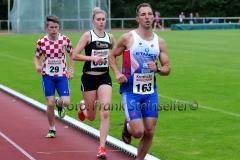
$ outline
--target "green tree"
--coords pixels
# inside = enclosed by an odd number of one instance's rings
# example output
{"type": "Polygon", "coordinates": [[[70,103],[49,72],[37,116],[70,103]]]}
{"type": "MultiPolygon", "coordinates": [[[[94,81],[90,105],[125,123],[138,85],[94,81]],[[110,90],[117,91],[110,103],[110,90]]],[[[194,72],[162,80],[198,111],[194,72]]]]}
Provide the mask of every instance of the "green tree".
{"type": "MultiPolygon", "coordinates": [[[[215,16],[231,16],[235,17],[236,16],[240,16],[240,1],[238,0],[148,0],[144,1],[150,3],[153,7],[154,10],[156,10],[160,11],[162,16],[165,17],[176,17],[182,12],[186,13],[187,15],[191,12],[199,12],[201,17],[202,16],[206,17],[215,16]]],[[[142,0],[113,0],[111,1],[112,11],[112,17],[124,18],[135,17],[135,9],[137,5],[143,2],[142,0]]]]}

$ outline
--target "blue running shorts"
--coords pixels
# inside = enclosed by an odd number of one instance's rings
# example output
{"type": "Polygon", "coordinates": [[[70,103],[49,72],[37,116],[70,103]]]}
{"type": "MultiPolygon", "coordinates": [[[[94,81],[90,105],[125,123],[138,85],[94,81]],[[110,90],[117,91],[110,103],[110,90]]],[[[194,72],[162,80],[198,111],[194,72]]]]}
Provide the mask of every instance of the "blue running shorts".
{"type": "Polygon", "coordinates": [[[132,120],[137,119],[150,117],[153,118],[158,118],[158,96],[157,91],[155,88],[154,93],[150,94],[143,95],[137,94],[130,92],[126,92],[122,93],[122,99],[126,116],[132,120]]]}
{"type": "Polygon", "coordinates": [[[67,77],[63,76],[49,76],[43,75],[42,78],[42,84],[45,96],[46,97],[50,96],[54,96],[55,94],[55,89],[57,90],[58,94],[60,97],[63,96],[68,96],[70,95],[69,90],[68,81],[67,77]]]}

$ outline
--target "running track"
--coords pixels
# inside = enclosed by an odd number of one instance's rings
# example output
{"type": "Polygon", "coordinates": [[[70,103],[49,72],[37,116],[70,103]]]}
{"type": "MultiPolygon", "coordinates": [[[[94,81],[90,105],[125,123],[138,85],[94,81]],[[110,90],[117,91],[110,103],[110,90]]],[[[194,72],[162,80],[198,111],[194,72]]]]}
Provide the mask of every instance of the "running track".
{"type": "MultiPolygon", "coordinates": [[[[18,99],[7,94],[1,90],[0,93],[0,160],[70,160],[93,160],[97,159],[96,157],[98,145],[98,140],[74,128],[59,120],[56,120],[57,133],[57,137],[52,139],[44,138],[48,130],[48,125],[47,118],[45,112],[41,111],[18,99]]],[[[132,158],[117,149],[107,146],[107,160],[131,160],[132,158]]]]}

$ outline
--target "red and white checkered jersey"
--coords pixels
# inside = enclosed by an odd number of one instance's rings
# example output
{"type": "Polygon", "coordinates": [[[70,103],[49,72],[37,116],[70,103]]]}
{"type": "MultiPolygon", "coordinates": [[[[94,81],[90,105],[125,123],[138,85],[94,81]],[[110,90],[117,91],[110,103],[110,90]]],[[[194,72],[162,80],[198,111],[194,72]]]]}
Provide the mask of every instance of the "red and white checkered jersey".
{"type": "Polygon", "coordinates": [[[70,57],[73,53],[73,48],[71,42],[71,41],[68,37],[63,35],[59,33],[58,38],[57,40],[53,41],[48,38],[48,35],[44,36],[44,37],[39,39],[37,42],[36,50],[35,55],[38,59],[39,58],[43,55],[44,55],[44,58],[42,64],[42,73],[43,75],[54,76],[66,76],[66,52],[68,52],[70,57]]]}

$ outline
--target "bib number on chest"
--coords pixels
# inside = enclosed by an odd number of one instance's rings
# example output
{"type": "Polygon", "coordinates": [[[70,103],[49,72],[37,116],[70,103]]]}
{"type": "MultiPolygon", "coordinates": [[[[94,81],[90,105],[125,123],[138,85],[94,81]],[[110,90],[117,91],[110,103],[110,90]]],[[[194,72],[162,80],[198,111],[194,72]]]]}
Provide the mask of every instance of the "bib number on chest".
{"type": "Polygon", "coordinates": [[[92,50],[92,56],[96,56],[104,59],[103,63],[98,63],[98,64],[93,61],[91,61],[91,68],[103,68],[108,67],[108,57],[109,49],[103,49],[101,50],[92,50]]]}
{"type": "Polygon", "coordinates": [[[154,93],[154,73],[136,73],[134,74],[133,85],[133,93],[138,94],[150,94],[154,93]]]}
{"type": "Polygon", "coordinates": [[[46,66],[46,73],[51,76],[55,75],[58,74],[56,75],[61,75],[63,74],[63,70],[62,59],[55,58],[53,59],[47,59],[46,66]]]}

